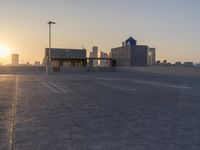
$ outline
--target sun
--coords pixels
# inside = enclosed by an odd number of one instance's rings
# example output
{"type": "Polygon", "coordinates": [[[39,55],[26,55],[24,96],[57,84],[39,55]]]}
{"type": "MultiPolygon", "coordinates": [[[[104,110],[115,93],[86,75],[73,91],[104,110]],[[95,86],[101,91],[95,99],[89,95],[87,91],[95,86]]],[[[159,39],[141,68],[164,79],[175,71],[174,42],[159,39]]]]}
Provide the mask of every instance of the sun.
{"type": "Polygon", "coordinates": [[[0,57],[5,57],[9,55],[10,53],[9,49],[7,47],[3,46],[0,45],[0,57]]]}

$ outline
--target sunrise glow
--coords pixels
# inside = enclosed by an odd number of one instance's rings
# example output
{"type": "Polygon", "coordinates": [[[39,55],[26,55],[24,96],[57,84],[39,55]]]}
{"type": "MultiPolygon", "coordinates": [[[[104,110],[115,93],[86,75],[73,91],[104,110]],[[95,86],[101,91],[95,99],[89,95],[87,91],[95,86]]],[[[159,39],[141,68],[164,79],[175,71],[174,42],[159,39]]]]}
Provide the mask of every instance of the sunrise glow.
{"type": "Polygon", "coordinates": [[[5,46],[0,45],[0,57],[3,58],[9,55],[10,54],[10,50],[5,46]]]}

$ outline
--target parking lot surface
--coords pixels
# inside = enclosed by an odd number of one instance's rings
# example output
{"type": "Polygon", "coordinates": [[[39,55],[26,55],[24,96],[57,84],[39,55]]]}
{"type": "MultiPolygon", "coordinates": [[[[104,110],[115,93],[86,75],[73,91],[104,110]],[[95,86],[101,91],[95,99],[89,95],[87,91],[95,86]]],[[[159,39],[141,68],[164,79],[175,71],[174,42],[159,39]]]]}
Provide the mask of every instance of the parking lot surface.
{"type": "Polygon", "coordinates": [[[8,149],[27,150],[110,150],[196,150],[200,150],[200,78],[169,76],[140,73],[119,73],[91,73],[57,74],[51,75],[47,78],[42,74],[16,75],[18,74],[8,75],[0,75],[0,149],[4,150],[8,149]]]}

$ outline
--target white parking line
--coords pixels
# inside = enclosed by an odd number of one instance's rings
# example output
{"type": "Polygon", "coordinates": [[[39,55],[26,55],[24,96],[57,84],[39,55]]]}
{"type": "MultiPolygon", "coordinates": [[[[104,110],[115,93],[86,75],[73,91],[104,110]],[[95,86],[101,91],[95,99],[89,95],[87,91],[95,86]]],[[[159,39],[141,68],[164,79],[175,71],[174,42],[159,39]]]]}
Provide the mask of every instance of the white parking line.
{"type": "Polygon", "coordinates": [[[192,89],[192,87],[184,86],[180,85],[176,85],[163,83],[150,81],[140,80],[126,79],[119,79],[105,78],[95,78],[100,80],[115,81],[130,81],[142,84],[146,84],[159,86],[171,88],[175,88],[187,90],[192,89]]]}
{"type": "Polygon", "coordinates": [[[53,92],[55,93],[59,93],[57,90],[45,82],[42,82],[42,84],[46,86],[48,88],[53,92]]]}
{"type": "Polygon", "coordinates": [[[97,84],[109,87],[120,90],[129,91],[137,91],[137,89],[126,87],[116,85],[110,84],[99,82],[94,82],[97,84]]]}
{"type": "Polygon", "coordinates": [[[15,149],[15,142],[16,138],[15,140],[16,132],[15,134],[16,130],[16,117],[17,113],[16,115],[17,111],[17,107],[18,97],[19,79],[18,75],[14,76],[16,77],[15,82],[16,82],[15,89],[15,95],[13,105],[13,110],[12,123],[11,140],[10,138],[11,148],[12,150],[15,149]]]}
{"type": "Polygon", "coordinates": [[[176,85],[168,84],[156,82],[149,81],[137,80],[131,80],[134,82],[144,84],[154,85],[159,86],[171,88],[175,88],[187,90],[192,89],[191,87],[176,85]]]}
{"type": "Polygon", "coordinates": [[[76,92],[65,86],[65,88],[63,88],[59,85],[52,82],[42,82],[43,86],[44,85],[53,92],[56,93],[76,93],[76,92]]]}
{"type": "Polygon", "coordinates": [[[67,91],[61,87],[55,84],[56,83],[48,82],[49,84],[59,89],[61,92],[66,93],[67,91]]]}

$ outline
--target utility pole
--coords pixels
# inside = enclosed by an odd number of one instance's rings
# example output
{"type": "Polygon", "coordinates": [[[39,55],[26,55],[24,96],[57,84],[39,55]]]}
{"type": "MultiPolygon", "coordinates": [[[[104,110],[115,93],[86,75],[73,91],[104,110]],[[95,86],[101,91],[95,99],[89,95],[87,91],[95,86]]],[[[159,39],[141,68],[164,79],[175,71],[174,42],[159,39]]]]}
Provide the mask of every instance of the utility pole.
{"type": "Polygon", "coordinates": [[[49,48],[46,52],[46,76],[48,76],[49,67],[50,69],[51,67],[51,26],[52,24],[56,24],[56,22],[50,21],[48,22],[49,28],[49,48]]]}

